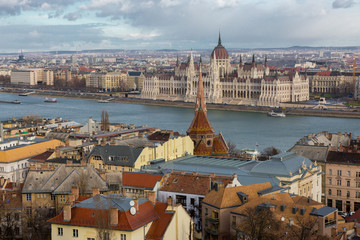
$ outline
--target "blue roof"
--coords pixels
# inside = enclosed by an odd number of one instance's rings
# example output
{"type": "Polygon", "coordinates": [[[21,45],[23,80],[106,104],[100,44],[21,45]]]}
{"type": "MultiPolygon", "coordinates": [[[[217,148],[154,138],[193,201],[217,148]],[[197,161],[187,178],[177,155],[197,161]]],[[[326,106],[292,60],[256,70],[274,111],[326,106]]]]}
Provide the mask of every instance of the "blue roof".
{"type": "MultiPolygon", "coordinates": [[[[74,205],[74,207],[84,208],[95,209],[108,209],[112,207],[116,207],[117,208],[121,211],[126,211],[130,209],[131,208],[130,203],[131,200],[132,202],[132,198],[123,196],[124,195],[118,194],[109,194],[107,195],[97,195],[91,198],[85,200],[74,205]]],[[[143,198],[139,198],[139,205],[147,201],[149,200],[143,198]]]]}

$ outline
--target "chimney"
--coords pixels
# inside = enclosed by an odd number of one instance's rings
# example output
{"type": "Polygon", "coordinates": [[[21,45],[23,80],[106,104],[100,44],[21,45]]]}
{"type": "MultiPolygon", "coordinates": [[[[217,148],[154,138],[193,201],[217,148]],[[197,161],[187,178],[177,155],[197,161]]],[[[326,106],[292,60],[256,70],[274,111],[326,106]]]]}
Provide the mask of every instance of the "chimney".
{"type": "Polygon", "coordinates": [[[172,197],[169,196],[167,199],[167,202],[168,206],[173,206],[173,202],[172,197]]]}
{"type": "Polygon", "coordinates": [[[75,195],[74,194],[70,194],[68,199],[68,203],[72,205],[75,203],[75,195]]]}
{"type": "Polygon", "coordinates": [[[0,180],[0,187],[5,187],[3,186],[5,182],[5,178],[3,177],[1,177],[0,180]]]}
{"type": "Polygon", "coordinates": [[[74,196],[74,200],[77,200],[79,197],[79,187],[77,186],[72,186],[72,193],[74,196]]]}
{"type": "Polygon", "coordinates": [[[66,165],[72,165],[73,163],[73,161],[71,160],[66,160],[66,165]]]}
{"type": "Polygon", "coordinates": [[[117,226],[118,224],[119,215],[118,214],[118,209],[115,207],[111,207],[110,210],[110,225],[113,226],[117,226]]]}
{"type": "Polygon", "coordinates": [[[186,173],[186,171],[182,170],[181,173],[181,175],[185,175],[186,173]]]}
{"type": "Polygon", "coordinates": [[[199,175],[198,174],[198,172],[194,171],[192,174],[195,176],[199,175]]]}
{"type": "Polygon", "coordinates": [[[68,203],[64,205],[63,212],[64,221],[69,222],[71,219],[71,204],[68,203]]]}
{"type": "Polygon", "coordinates": [[[138,213],[139,209],[139,202],[138,198],[137,198],[133,199],[133,200],[135,204],[134,203],[134,207],[138,213]]]}
{"type": "Polygon", "coordinates": [[[211,173],[210,172],[209,177],[213,177],[214,178],[216,176],[215,173],[211,173]]]}
{"type": "Polygon", "coordinates": [[[95,187],[93,188],[92,189],[92,197],[96,196],[96,195],[100,194],[100,189],[95,187]]]}
{"type": "Polygon", "coordinates": [[[333,226],[335,227],[332,227],[331,232],[331,237],[333,238],[337,236],[337,227],[333,226]]]}
{"type": "Polygon", "coordinates": [[[148,194],[148,199],[154,206],[156,203],[156,195],[154,191],[149,191],[148,194]]]}

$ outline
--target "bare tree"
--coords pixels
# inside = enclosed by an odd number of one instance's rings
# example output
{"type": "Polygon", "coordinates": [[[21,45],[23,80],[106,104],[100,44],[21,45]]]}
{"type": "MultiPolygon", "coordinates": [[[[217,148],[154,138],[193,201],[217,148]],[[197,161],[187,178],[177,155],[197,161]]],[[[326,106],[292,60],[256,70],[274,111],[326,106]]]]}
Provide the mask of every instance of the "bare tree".
{"type": "Polygon", "coordinates": [[[109,219],[110,221],[109,213],[110,209],[105,208],[103,203],[100,198],[102,198],[98,195],[94,197],[94,198],[96,206],[95,217],[96,224],[97,228],[97,239],[102,240],[110,240],[111,238],[110,224],[109,219]]]}
{"type": "Polygon", "coordinates": [[[84,170],[80,172],[80,174],[75,181],[75,185],[79,187],[79,194],[83,196],[86,194],[89,188],[88,179],[89,181],[89,172],[85,170],[84,170]]]}
{"type": "Polygon", "coordinates": [[[56,216],[56,214],[55,209],[45,208],[38,208],[34,210],[30,209],[31,210],[24,214],[23,223],[23,239],[32,240],[42,240],[51,239],[51,225],[46,221],[49,219],[56,216]]]}
{"type": "Polygon", "coordinates": [[[261,153],[261,154],[258,159],[261,160],[266,160],[270,158],[270,156],[273,156],[279,154],[281,151],[278,149],[272,146],[270,147],[268,147],[264,149],[261,153]]]}
{"type": "Polygon", "coordinates": [[[296,216],[295,221],[296,219],[295,224],[288,227],[288,236],[290,239],[299,240],[325,240],[330,239],[327,237],[319,234],[317,230],[316,226],[318,226],[318,219],[314,217],[301,218],[298,216],[296,216]]]}
{"type": "Polygon", "coordinates": [[[242,221],[240,225],[236,227],[237,235],[238,239],[257,240],[277,240],[282,238],[280,230],[280,222],[274,216],[273,212],[268,208],[262,208],[256,207],[254,208],[247,208],[245,211],[246,216],[244,221],[242,221]]]}
{"type": "Polygon", "coordinates": [[[109,115],[107,111],[106,110],[102,110],[101,119],[101,130],[105,132],[105,131],[109,131],[109,115]]]}
{"type": "Polygon", "coordinates": [[[240,150],[236,148],[238,147],[235,145],[237,144],[233,143],[230,139],[227,143],[229,150],[229,152],[228,152],[230,156],[235,157],[236,157],[240,154],[240,150]]]}

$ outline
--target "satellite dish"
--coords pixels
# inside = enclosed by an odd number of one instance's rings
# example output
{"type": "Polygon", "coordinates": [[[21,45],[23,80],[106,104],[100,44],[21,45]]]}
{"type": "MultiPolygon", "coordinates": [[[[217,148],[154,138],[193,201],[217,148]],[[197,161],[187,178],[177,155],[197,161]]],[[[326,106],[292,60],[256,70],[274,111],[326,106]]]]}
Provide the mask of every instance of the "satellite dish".
{"type": "Polygon", "coordinates": [[[132,207],[136,204],[135,203],[132,199],[129,204],[130,204],[131,208],[132,207]]]}
{"type": "Polygon", "coordinates": [[[133,207],[131,207],[130,210],[131,215],[135,215],[136,213],[136,209],[133,207]]]}
{"type": "Polygon", "coordinates": [[[283,217],[281,217],[281,221],[284,221],[286,219],[283,217]]]}

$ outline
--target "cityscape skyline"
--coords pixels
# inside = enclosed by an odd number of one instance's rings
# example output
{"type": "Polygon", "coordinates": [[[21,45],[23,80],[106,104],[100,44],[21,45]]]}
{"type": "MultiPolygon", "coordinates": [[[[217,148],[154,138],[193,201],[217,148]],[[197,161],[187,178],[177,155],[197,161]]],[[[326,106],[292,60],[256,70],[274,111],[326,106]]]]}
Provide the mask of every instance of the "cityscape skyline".
{"type": "Polygon", "coordinates": [[[318,1],[298,0],[257,1],[219,0],[208,1],[198,0],[180,1],[176,0],[140,1],[134,2],[129,0],[83,1],[72,1],[64,0],[50,3],[43,0],[21,1],[0,1],[0,29],[2,33],[0,53],[20,52],[22,48],[24,52],[37,51],[49,51],[97,49],[170,49],[184,50],[189,49],[212,49],[216,41],[220,29],[224,46],[228,48],[270,48],[300,46],[359,46],[360,31],[356,25],[360,18],[358,14],[360,6],[358,0],[322,0],[318,1]]]}

